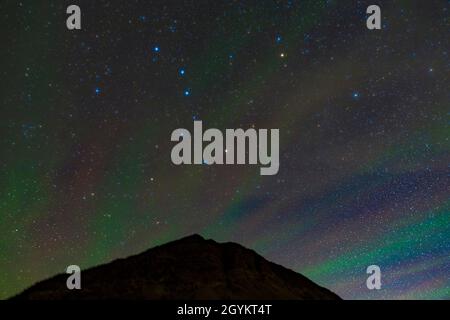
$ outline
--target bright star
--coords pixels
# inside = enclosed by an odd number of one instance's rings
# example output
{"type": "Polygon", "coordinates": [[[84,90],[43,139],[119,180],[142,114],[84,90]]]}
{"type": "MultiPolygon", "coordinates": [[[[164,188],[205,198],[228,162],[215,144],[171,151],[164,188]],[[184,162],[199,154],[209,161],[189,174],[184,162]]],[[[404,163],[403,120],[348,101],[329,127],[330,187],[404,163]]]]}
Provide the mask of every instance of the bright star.
{"type": "Polygon", "coordinates": [[[184,96],[189,96],[191,94],[190,89],[186,89],[184,92],[184,96]]]}

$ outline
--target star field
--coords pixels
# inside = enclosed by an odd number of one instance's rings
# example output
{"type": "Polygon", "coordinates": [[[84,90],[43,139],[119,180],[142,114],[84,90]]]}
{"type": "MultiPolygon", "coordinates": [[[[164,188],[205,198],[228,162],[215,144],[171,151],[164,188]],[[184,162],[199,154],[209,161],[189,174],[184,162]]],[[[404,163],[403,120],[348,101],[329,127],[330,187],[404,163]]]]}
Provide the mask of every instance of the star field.
{"type": "Polygon", "coordinates": [[[133,254],[195,232],[219,241],[235,241],[257,251],[268,259],[295,270],[347,299],[450,299],[450,185],[449,174],[450,28],[449,1],[378,1],[382,11],[382,30],[366,29],[366,9],[370,1],[225,1],[75,1],[82,9],[82,30],[69,31],[66,27],[66,7],[74,1],[21,1],[0,2],[2,44],[0,66],[0,298],[7,298],[39,280],[64,271],[68,265],[77,264],[84,268],[133,254]],[[193,120],[201,120],[207,128],[280,128],[280,172],[275,176],[260,176],[256,166],[174,166],[170,160],[170,133],[176,128],[192,129],[193,120]],[[370,291],[365,285],[367,265],[378,264],[382,271],[383,289],[370,291]]]}

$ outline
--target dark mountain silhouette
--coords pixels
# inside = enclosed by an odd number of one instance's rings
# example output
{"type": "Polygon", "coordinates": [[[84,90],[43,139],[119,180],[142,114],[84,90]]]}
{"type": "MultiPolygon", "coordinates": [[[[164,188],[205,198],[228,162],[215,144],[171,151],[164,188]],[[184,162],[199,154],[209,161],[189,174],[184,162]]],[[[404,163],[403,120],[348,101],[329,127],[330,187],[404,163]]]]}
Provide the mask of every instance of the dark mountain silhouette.
{"type": "Polygon", "coordinates": [[[44,300],[63,299],[217,299],[307,299],[340,299],[337,295],[326,289],[319,286],[300,274],[268,261],[253,251],[234,243],[218,243],[212,240],[206,240],[197,234],[150,249],[140,254],[85,270],[81,272],[81,290],[68,290],[66,286],[67,274],[62,274],[36,284],[12,299],[40,299],[44,300]]]}

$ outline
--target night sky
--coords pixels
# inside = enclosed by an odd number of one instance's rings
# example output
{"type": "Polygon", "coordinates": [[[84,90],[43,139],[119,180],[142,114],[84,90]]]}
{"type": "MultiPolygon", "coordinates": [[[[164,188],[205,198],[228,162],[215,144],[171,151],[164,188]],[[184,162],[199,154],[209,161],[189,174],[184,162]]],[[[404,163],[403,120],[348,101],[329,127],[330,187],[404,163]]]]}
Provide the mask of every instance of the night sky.
{"type": "Polygon", "coordinates": [[[297,271],[345,298],[368,299],[450,298],[450,112],[450,2],[442,0],[416,1],[218,1],[86,1],[34,1],[1,0],[0,5],[1,22],[0,85],[0,298],[8,297],[43,279],[64,271],[71,263],[85,268],[144,251],[150,247],[195,233],[220,241],[234,241],[254,250],[268,259],[297,271]],[[202,120],[204,128],[280,128],[280,170],[276,176],[260,176],[260,165],[173,165],[170,158],[172,130],[184,127],[192,132],[194,120],[202,120]],[[70,31],[66,29],[66,7],[72,3],[82,7],[82,30],[70,31]],[[366,29],[366,7],[374,3],[381,6],[383,30],[366,29]],[[368,290],[366,268],[373,264],[381,266],[382,290],[368,290]]]}

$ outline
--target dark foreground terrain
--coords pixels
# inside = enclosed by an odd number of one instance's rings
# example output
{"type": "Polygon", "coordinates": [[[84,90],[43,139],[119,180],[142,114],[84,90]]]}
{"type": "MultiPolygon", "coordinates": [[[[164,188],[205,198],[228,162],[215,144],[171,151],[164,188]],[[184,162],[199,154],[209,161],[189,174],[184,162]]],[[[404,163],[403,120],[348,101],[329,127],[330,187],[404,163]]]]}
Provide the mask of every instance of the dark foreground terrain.
{"type": "Polygon", "coordinates": [[[197,234],[150,249],[140,254],[81,271],[81,290],[68,290],[66,286],[67,274],[62,274],[36,284],[12,299],[32,299],[49,300],[72,299],[175,299],[179,300],[190,299],[282,299],[321,300],[340,299],[336,294],[316,284],[300,274],[268,261],[253,251],[234,243],[218,243],[212,240],[206,240],[197,234]]]}

